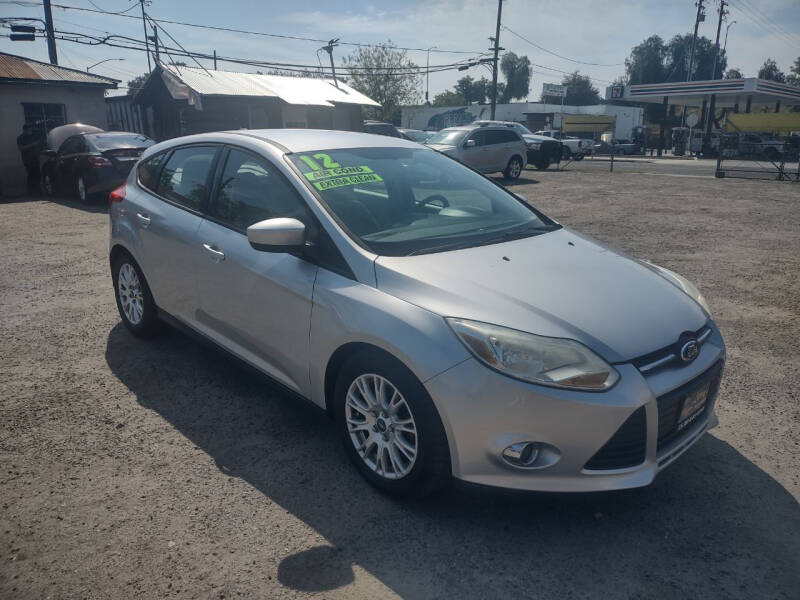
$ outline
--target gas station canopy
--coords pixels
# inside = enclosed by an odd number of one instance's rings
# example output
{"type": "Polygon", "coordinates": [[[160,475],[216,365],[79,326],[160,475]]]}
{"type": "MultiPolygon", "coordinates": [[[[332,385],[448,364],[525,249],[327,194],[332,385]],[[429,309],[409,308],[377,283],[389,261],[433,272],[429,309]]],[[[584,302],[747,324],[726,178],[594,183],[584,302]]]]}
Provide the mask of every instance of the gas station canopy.
{"type": "Polygon", "coordinates": [[[754,78],[695,81],[690,82],[608,86],[606,90],[606,100],[645,103],[663,103],[666,97],[668,104],[692,106],[700,106],[714,94],[717,108],[732,108],[737,105],[764,104],[773,104],[780,101],[785,105],[800,105],[800,87],[793,86],[769,80],[754,78]]]}

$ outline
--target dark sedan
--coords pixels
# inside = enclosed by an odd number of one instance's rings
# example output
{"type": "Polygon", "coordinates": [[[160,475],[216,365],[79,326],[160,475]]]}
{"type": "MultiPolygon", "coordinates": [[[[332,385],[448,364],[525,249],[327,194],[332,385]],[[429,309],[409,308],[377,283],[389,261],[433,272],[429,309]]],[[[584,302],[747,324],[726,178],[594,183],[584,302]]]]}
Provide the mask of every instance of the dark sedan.
{"type": "Polygon", "coordinates": [[[131,169],[145,149],[155,143],[152,139],[139,134],[127,132],[101,132],[97,133],[80,133],[67,138],[57,150],[46,151],[46,160],[42,168],[42,187],[47,195],[64,194],[75,197],[82,202],[87,202],[119,186],[126,180],[131,169]]]}

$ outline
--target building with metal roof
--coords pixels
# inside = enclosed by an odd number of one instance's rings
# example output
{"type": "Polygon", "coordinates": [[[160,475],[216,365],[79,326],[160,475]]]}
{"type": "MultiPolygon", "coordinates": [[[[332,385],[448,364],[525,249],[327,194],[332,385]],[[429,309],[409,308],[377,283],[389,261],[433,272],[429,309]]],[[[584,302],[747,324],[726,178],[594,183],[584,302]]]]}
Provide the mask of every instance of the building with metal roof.
{"type": "Polygon", "coordinates": [[[363,118],[361,110],[363,106],[379,106],[378,103],[343,83],[323,78],[293,77],[211,70],[159,63],[143,86],[131,100],[141,108],[144,133],[159,140],[195,133],[243,128],[300,128],[333,129],[363,131],[363,118]]]}
{"type": "Polygon", "coordinates": [[[107,120],[104,96],[106,89],[117,88],[118,80],[10,54],[0,52],[0,193],[11,194],[24,192],[26,174],[16,142],[24,123],[32,124],[35,135],[44,141],[47,132],[54,127],[73,122],[81,122],[107,129],[107,120]]]}

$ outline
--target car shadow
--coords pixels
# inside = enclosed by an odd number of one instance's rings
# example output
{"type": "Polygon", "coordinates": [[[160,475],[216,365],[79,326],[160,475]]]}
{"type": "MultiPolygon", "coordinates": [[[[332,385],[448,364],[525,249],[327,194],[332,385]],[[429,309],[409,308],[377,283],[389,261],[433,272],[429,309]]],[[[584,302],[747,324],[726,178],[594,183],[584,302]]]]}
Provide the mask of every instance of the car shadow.
{"type": "Polygon", "coordinates": [[[402,598],[517,598],[521,597],[700,598],[791,598],[800,587],[800,506],[786,489],[724,441],[708,435],[646,489],[589,494],[551,494],[510,492],[458,485],[437,496],[418,502],[397,502],[373,490],[349,464],[328,415],[314,406],[287,396],[232,360],[220,360],[220,353],[171,328],[152,341],[135,340],[120,323],[107,336],[106,360],[114,375],[132,391],[141,406],[154,411],[207,454],[226,475],[238,477],[319,533],[328,542],[283,557],[277,569],[278,581],[296,591],[323,592],[353,582],[353,565],[360,566],[402,598]]]}
{"type": "Polygon", "coordinates": [[[505,187],[513,187],[521,185],[537,184],[541,182],[538,180],[522,175],[520,177],[514,180],[509,180],[502,176],[491,177],[493,180],[505,187]]]}
{"type": "Polygon", "coordinates": [[[107,213],[108,211],[107,200],[101,199],[91,199],[85,204],[76,198],[71,198],[64,196],[42,196],[42,199],[68,208],[75,209],[90,213],[107,213]]]}

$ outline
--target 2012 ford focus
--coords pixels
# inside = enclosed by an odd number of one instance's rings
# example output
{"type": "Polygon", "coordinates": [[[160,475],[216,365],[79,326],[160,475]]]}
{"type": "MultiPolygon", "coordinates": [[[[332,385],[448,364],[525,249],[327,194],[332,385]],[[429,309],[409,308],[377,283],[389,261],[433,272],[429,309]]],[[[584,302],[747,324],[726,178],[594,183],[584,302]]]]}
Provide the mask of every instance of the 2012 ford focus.
{"type": "Polygon", "coordinates": [[[354,464],[371,483],[391,493],[420,495],[442,486],[453,477],[480,484],[530,490],[579,491],[619,489],[645,485],[717,423],[713,408],[725,360],[725,345],[701,294],[689,281],[671,271],[625,255],[558,224],[498,184],[446,156],[404,140],[357,133],[304,130],[263,130],[206,134],[171,140],[149,148],[124,185],[110,194],[110,261],[120,318],[132,333],[148,337],[164,320],[190,329],[332,414],[354,464]]]}

